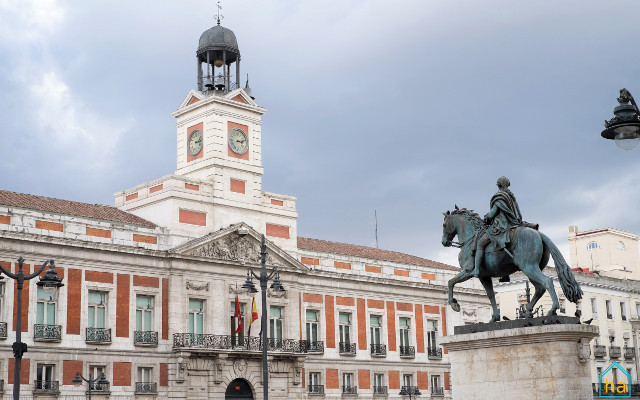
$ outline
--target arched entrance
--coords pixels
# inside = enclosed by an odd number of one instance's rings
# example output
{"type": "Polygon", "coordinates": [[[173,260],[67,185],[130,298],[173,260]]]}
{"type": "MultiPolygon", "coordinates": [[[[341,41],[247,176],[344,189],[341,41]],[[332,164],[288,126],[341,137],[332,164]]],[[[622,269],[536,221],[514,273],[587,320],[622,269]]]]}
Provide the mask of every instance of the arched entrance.
{"type": "Polygon", "coordinates": [[[232,381],[227,388],[225,394],[225,400],[244,399],[254,399],[253,394],[251,387],[247,381],[239,378],[232,381]]]}

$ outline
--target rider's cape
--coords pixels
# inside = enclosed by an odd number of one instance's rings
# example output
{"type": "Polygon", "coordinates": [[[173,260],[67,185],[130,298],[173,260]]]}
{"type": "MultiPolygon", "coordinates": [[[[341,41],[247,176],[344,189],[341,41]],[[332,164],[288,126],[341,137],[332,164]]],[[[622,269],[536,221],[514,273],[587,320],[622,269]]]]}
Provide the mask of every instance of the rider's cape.
{"type": "Polygon", "coordinates": [[[491,240],[494,245],[496,250],[500,250],[506,247],[510,241],[509,232],[512,227],[522,224],[522,219],[518,205],[515,199],[509,193],[500,191],[495,194],[491,199],[490,204],[490,210],[495,206],[500,210],[489,227],[487,231],[491,240]]]}

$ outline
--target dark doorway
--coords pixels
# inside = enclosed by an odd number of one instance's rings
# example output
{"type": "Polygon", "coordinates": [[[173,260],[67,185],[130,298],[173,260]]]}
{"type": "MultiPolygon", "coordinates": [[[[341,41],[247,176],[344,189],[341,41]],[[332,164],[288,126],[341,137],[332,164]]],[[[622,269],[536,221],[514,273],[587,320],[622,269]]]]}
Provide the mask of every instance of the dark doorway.
{"type": "Polygon", "coordinates": [[[225,400],[242,399],[254,399],[252,390],[249,384],[246,380],[242,379],[234,379],[229,385],[226,390],[225,396],[225,400]]]}

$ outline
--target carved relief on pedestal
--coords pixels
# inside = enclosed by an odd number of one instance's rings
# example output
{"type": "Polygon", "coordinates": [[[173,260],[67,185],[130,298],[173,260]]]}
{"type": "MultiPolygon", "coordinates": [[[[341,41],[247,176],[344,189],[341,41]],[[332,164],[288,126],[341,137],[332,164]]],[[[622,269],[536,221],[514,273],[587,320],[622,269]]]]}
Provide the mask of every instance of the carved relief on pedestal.
{"type": "Polygon", "coordinates": [[[587,339],[583,338],[578,343],[578,349],[579,361],[582,363],[590,362],[589,361],[591,353],[589,342],[591,342],[587,339]]]}
{"type": "Polygon", "coordinates": [[[476,322],[477,320],[477,310],[475,309],[467,309],[463,308],[462,311],[462,317],[464,322],[476,322]]]}

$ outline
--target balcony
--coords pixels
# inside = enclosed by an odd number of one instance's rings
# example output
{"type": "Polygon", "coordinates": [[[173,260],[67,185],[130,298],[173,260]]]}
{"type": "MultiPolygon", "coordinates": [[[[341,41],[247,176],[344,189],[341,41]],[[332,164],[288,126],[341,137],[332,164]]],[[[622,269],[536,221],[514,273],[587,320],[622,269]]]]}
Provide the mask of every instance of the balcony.
{"type": "Polygon", "coordinates": [[[324,342],[322,341],[310,341],[305,340],[301,341],[301,349],[306,353],[324,353],[324,342]]]}
{"type": "Polygon", "coordinates": [[[594,357],[598,358],[602,358],[606,357],[607,352],[606,350],[606,346],[602,345],[594,345],[593,348],[594,357]]]}
{"type": "Polygon", "coordinates": [[[158,332],[154,331],[134,331],[134,345],[139,346],[158,346],[158,332]]]}
{"type": "Polygon", "coordinates": [[[405,358],[414,358],[415,356],[415,347],[413,346],[399,346],[400,356],[400,357],[405,358]]]}
{"type": "Polygon", "coordinates": [[[339,342],[339,353],[343,355],[355,355],[356,353],[356,344],[354,343],[343,342],[339,342]]]}
{"type": "MultiPolygon", "coordinates": [[[[184,348],[214,350],[229,351],[252,351],[257,352],[262,351],[262,340],[258,337],[242,337],[226,335],[197,334],[183,333],[177,333],[173,335],[173,349],[179,349],[184,348]]],[[[306,341],[295,340],[291,339],[267,339],[268,351],[272,352],[295,353],[305,353],[307,350],[306,341]]]]}
{"type": "Polygon", "coordinates": [[[34,387],[33,394],[59,394],[59,381],[42,380],[34,380],[34,387]]]}
{"type": "Polygon", "coordinates": [[[428,350],[428,359],[435,360],[443,359],[442,358],[442,348],[429,347],[428,350]]]}
{"type": "Polygon", "coordinates": [[[4,380],[2,379],[0,379],[0,393],[4,393],[4,380]]]}
{"type": "Polygon", "coordinates": [[[0,322],[0,339],[6,339],[7,337],[7,323],[5,322],[0,322]]]}
{"type": "Polygon", "coordinates": [[[373,389],[373,394],[376,395],[388,395],[388,390],[387,386],[374,386],[373,389]]]}
{"type": "Polygon", "coordinates": [[[633,359],[635,356],[635,349],[631,347],[626,347],[625,345],[624,350],[624,358],[627,359],[633,359]]]}
{"type": "MultiPolygon", "coordinates": [[[[92,393],[99,394],[105,394],[110,393],[110,385],[109,383],[103,384],[99,384],[96,382],[89,384],[91,388],[92,393]]],[[[85,392],[88,393],[88,391],[85,392]]]]}
{"type": "Polygon", "coordinates": [[[370,346],[371,354],[372,356],[377,357],[382,357],[386,356],[387,352],[386,349],[386,345],[382,344],[371,344],[370,346]]]}
{"type": "Polygon", "coordinates": [[[432,386],[431,391],[431,396],[444,396],[444,388],[442,387],[438,387],[432,386]]]}
{"type": "Polygon", "coordinates": [[[135,393],[138,394],[156,394],[157,392],[157,383],[153,382],[135,382],[135,393]]]}
{"type": "Polygon", "coordinates": [[[324,389],[324,385],[309,385],[308,388],[309,391],[307,392],[310,394],[323,395],[325,394],[324,389]]]}
{"type": "Polygon", "coordinates": [[[60,342],[61,340],[62,325],[34,324],[34,341],[60,342]]]}
{"type": "Polygon", "coordinates": [[[609,357],[612,358],[620,358],[621,354],[621,348],[618,346],[610,346],[609,351],[609,357]]]}
{"type": "Polygon", "coordinates": [[[86,342],[89,343],[107,344],[111,343],[111,328],[86,328],[86,342]]]}
{"type": "Polygon", "coordinates": [[[612,314],[607,314],[607,319],[613,319],[613,318],[612,314]]]}
{"type": "Polygon", "coordinates": [[[342,386],[342,394],[345,395],[357,395],[357,386],[342,386]]]}

